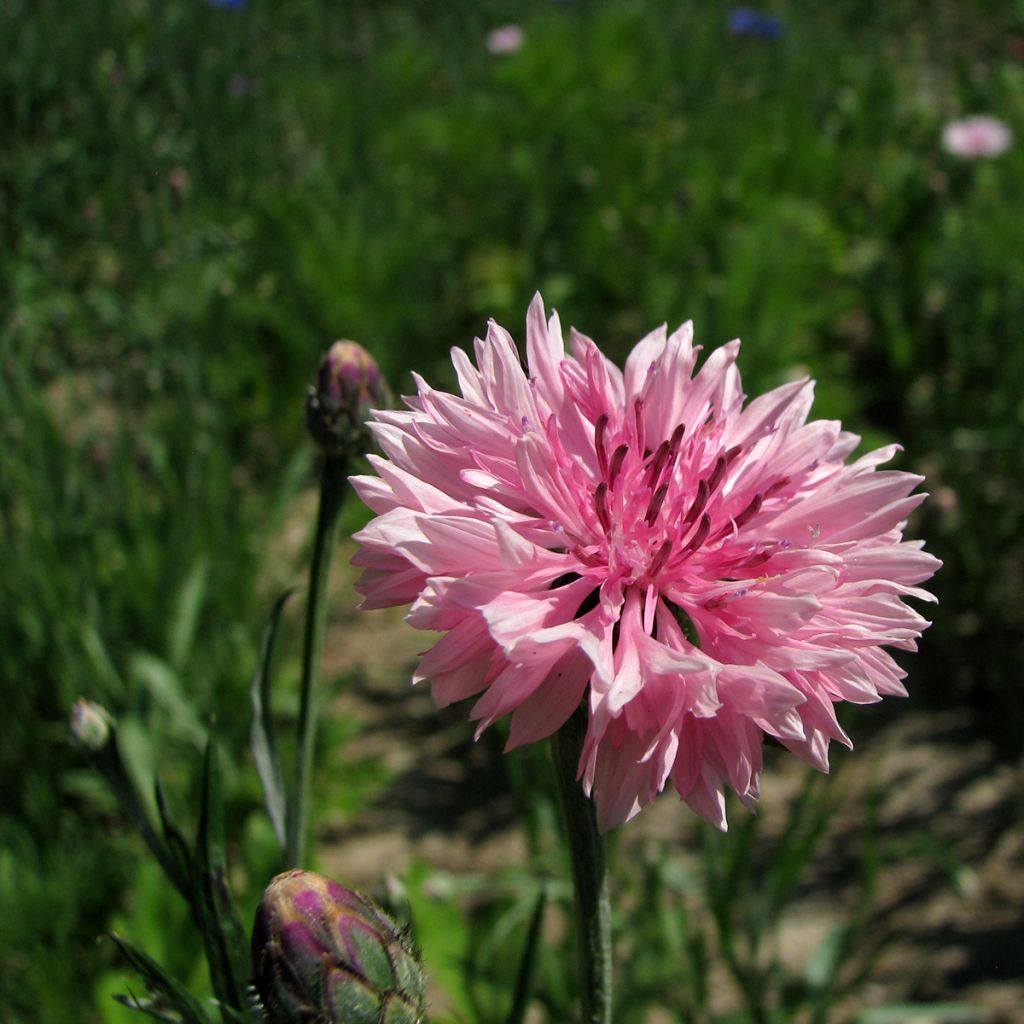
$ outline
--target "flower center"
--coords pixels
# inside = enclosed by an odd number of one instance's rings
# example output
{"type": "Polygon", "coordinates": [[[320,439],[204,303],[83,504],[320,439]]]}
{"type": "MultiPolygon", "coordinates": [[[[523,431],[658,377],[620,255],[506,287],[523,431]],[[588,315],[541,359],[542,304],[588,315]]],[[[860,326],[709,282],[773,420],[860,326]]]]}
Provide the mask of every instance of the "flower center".
{"type": "MultiPolygon", "coordinates": [[[[608,413],[600,414],[593,427],[598,480],[591,493],[590,544],[581,544],[573,551],[586,566],[606,568],[610,578],[660,589],[660,582],[678,580],[686,562],[700,550],[727,540],[759,513],[765,501],[790,482],[784,477],[746,497],[724,491],[729,470],[745,449],[740,444],[714,455],[722,431],[710,417],[698,428],[689,432],[683,422],[652,451],[644,446],[643,400],[635,400],[633,413],[614,431],[608,413]]],[[[741,545],[737,564],[753,564],[768,557],[764,552],[741,545]]]]}

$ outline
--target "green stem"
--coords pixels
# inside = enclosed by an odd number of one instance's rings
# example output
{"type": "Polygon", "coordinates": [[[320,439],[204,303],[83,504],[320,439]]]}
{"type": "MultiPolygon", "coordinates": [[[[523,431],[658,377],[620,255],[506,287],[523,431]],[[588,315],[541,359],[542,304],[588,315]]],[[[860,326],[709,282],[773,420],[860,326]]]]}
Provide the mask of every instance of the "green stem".
{"type": "Polygon", "coordinates": [[[287,805],[285,858],[287,867],[302,867],[305,860],[309,817],[309,795],[314,751],[321,657],[327,614],[327,596],[330,568],[337,531],[338,518],[347,490],[347,462],[344,458],[327,456],[323,468],[318,515],[310,575],[304,634],[299,714],[293,788],[287,805]]]}
{"type": "Polygon", "coordinates": [[[612,959],[610,903],[603,838],[598,830],[594,803],[584,794],[576,774],[587,726],[587,714],[580,708],[553,737],[552,746],[559,798],[573,877],[579,949],[579,969],[583,1023],[588,1024],[612,1024],[612,959]]]}

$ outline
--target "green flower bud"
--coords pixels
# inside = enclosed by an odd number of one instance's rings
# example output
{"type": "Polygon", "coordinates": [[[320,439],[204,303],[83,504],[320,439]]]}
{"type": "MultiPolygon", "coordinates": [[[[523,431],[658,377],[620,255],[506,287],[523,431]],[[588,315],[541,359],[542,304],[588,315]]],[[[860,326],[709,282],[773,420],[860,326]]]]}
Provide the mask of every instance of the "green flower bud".
{"type": "Polygon", "coordinates": [[[329,455],[342,456],[364,451],[369,447],[370,437],[366,425],[370,410],[388,405],[389,397],[387,385],[375,361],[361,345],[351,340],[340,340],[333,343],[322,359],[316,382],[310,389],[306,406],[307,425],[313,437],[329,455]]]}
{"type": "Polygon", "coordinates": [[[256,914],[253,936],[254,982],[270,1024],[420,1024],[424,1019],[424,978],[418,958],[407,935],[368,898],[315,873],[295,869],[276,876],[266,888],[256,914]]]}
{"type": "Polygon", "coordinates": [[[111,716],[101,705],[80,697],[73,706],[70,718],[70,730],[73,741],[83,749],[95,753],[103,749],[109,740],[112,722],[111,716]]]}

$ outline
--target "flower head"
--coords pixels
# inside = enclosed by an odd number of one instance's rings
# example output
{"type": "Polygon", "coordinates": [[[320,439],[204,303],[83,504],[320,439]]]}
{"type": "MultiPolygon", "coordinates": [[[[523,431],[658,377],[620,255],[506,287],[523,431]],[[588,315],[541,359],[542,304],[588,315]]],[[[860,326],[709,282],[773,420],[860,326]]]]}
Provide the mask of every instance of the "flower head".
{"type": "Polygon", "coordinates": [[[743,35],[754,36],[769,39],[777,39],[783,34],[783,23],[778,17],[767,15],[746,7],[740,7],[731,11],[728,20],[728,27],[731,34],[738,36],[743,35]]]}
{"type": "Polygon", "coordinates": [[[72,707],[70,719],[70,729],[72,740],[84,750],[95,753],[103,749],[110,739],[112,720],[110,714],[103,706],[84,698],[79,698],[72,707]]]}
{"type": "Polygon", "coordinates": [[[367,439],[366,420],[373,407],[388,404],[388,386],[372,356],[359,343],[349,340],[339,340],[334,342],[323,356],[315,384],[310,387],[306,405],[307,425],[314,439],[330,454],[338,455],[364,451],[367,439]]]}
{"type": "Polygon", "coordinates": [[[518,51],[525,41],[525,35],[523,29],[518,24],[507,24],[494,29],[487,34],[485,42],[489,52],[493,54],[510,54],[518,51]]]}
{"type": "Polygon", "coordinates": [[[947,152],[965,159],[978,159],[998,156],[1007,150],[1013,138],[1008,127],[997,118],[985,114],[948,122],[943,131],[943,145],[947,152]]]}
{"type": "Polygon", "coordinates": [[[765,733],[824,771],[831,739],[850,745],[832,707],[839,701],[870,703],[884,694],[904,694],[903,673],[883,647],[911,649],[927,622],[901,599],[931,597],[918,587],[941,563],[901,536],[905,517],[925,496],[911,493],[922,477],[878,468],[898,450],[892,445],[845,463],[860,439],[833,421],[808,421],[814,384],[807,380],[788,383],[746,404],[737,367],[738,340],[713,351],[699,370],[689,322],[670,334],[661,326],[636,345],[620,372],[588,338],[572,330],[567,354],[557,313],[547,321],[539,295],[527,315],[527,373],[509,334],[493,322],[475,348],[476,366],[460,349],[452,352],[462,396],[436,391],[420,378],[407,412],[377,412],[373,429],[387,458],[370,456],[378,475],[352,479],[377,517],[358,535],[366,609],[412,602],[411,625],[445,634],[423,657],[415,679],[429,679],[439,706],[477,695],[471,714],[481,729],[510,713],[509,748],[550,736],[586,699],[590,723],[578,770],[604,830],[627,820],[670,783],[698,814],[725,828],[724,789],[729,786],[748,804],[757,799],[765,733]]]}
{"type": "Polygon", "coordinates": [[[424,1015],[424,981],[419,961],[405,934],[366,897],[313,872],[294,870],[276,876],[266,888],[257,911],[253,935],[254,982],[270,1024],[292,1024],[313,1020],[327,1024],[420,1024],[424,1015]]]}

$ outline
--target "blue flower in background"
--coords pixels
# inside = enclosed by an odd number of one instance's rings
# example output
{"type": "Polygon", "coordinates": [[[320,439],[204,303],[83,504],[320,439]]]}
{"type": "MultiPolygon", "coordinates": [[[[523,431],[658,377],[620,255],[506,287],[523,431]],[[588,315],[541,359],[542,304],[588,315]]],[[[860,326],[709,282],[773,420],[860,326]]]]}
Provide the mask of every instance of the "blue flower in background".
{"type": "Polygon", "coordinates": [[[779,18],[761,13],[750,8],[742,7],[733,10],[730,14],[728,20],[728,27],[731,34],[736,35],[747,35],[770,39],[778,39],[783,33],[783,23],[779,18]]]}
{"type": "Polygon", "coordinates": [[[210,6],[222,9],[239,10],[244,8],[248,5],[248,0],[207,0],[210,6]]]}

